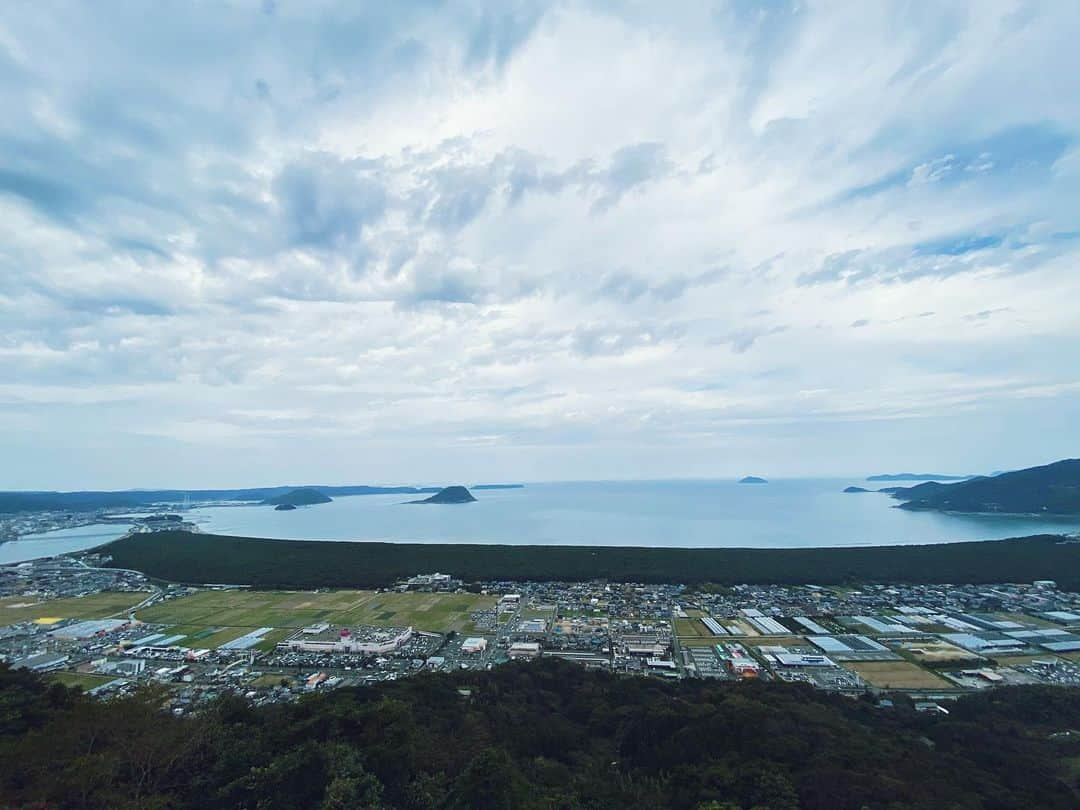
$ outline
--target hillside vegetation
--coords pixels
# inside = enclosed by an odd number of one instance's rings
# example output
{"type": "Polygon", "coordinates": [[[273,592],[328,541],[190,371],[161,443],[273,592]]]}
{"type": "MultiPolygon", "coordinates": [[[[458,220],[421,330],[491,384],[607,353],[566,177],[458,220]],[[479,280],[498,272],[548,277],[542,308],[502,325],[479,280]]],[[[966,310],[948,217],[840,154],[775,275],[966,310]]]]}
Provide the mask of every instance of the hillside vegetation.
{"type": "Polygon", "coordinates": [[[297,703],[252,708],[238,698],[224,697],[198,715],[179,718],[159,710],[161,692],[101,703],[0,664],[0,805],[9,806],[103,808],[327,808],[493,810],[676,808],[683,810],[853,810],[877,808],[892,810],[1075,808],[1080,797],[1067,765],[1080,754],[1080,740],[1059,733],[1080,727],[1080,691],[1055,688],[1006,689],[960,699],[947,718],[918,715],[901,696],[894,711],[801,686],[760,683],[665,682],[592,672],[568,663],[543,660],[482,673],[436,674],[305,697],[297,703]]]}
{"type": "Polygon", "coordinates": [[[299,488],[265,500],[264,503],[272,505],[298,506],[328,503],[332,501],[330,497],[313,488],[299,488]]]}
{"type": "Polygon", "coordinates": [[[929,482],[912,487],[895,489],[892,496],[904,501],[901,508],[915,510],[932,509],[946,511],[981,513],[1027,513],[1057,515],[1080,515],[1080,459],[1067,459],[1051,464],[948,484],[929,482]]]}

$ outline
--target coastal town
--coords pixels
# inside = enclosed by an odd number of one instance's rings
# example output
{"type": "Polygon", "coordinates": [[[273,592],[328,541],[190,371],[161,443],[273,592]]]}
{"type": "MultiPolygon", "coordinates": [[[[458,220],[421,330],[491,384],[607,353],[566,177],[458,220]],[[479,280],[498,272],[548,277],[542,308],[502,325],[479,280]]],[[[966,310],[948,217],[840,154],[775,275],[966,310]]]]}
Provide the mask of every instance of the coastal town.
{"type": "Polygon", "coordinates": [[[294,700],[305,693],[403,678],[430,671],[486,670],[511,662],[550,657],[616,673],[663,679],[770,680],[797,682],[851,696],[870,695],[884,706],[906,694],[920,710],[947,713],[950,700],[972,691],[1019,684],[1080,685],[1080,594],[1061,591],[1053,580],[988,585],[696,586],[618,582],[463,582],[446,573],[420,574],[379,590],[262,591],[224,584],[195,587],[153,582],[139,572],[109,567],[102,553],[82,553],[0,567],[0,660],[105,698],[128,694],[148,683],[167,689],[170,710],[181,715],[224,693],[240,694],[255,704],[294,700]]]}

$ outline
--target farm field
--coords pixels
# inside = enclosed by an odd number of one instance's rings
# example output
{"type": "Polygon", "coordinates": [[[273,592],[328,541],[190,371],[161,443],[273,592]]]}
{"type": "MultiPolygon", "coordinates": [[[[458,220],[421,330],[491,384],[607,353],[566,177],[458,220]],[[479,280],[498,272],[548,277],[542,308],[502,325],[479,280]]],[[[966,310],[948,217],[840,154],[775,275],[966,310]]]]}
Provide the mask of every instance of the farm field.
{"type": "Polygon", "coordinates": [[[80,687],[84,690],[89,690],[110,682],[116,679],[116,676],[66,671],[51,672],[47,677],[68,687],[80,687]]]}
{"type": "MultiPolygon", "coordinates": [[[[1070,654],[1056,654],[1046,652],[1030,654],[1005,656],[997,656],[996,659],[999,665],[1003,667],[1010,667],[1028,665],[1035,661],[1058,661],[1070,654]]],[[[1080,655],[1080,653],[1071,653],[1072,656],[1080,655]]]]}
{"type": "Polygon", "coordinates": [[[681,647],[711,647],[726,640],[731,641],[733,637],[679,637],[679,643],[681,647]]]}
{"type": "Polygon", "coordinates": [[[519,613],[519,618],[524,619],[542,619],[548,621],[553,621],[555,617],[556,607],[553,605],[533,605],[522,607],[519,613]]]}
{"type": "MultiPolygon", "coordinates": [[[[438,631],[470,631],[473,627],[471,612],[492,608],[497,598],[472,594],[380,593],[369,591],[299,592],[289,591],[203,591],[156,604],[137,612],[137,618],[145,622],[175,626],[175,633],[187,633],[202,646],[218,646],[256,627],[270,627],[287,631],[319,622],[328,622],[335,625],[366,624],[378,626],[412,626],[419,630],[438,631]],[[202,633],[215,628],[215,632],[196,638],[202,633]]],[[[276,635],[268,634],[267,641],[276,635]]]]}
{"type": "Polygon", "coordinates": [[[713,638],[713,635],[704,625],[699,618],[676,618],[674,622],[676,634],[681,638],[685,637],[692,638],[713,638]]]}
{"type": "Polygon", "coordinates": [[[843,667],[855,672],[874,687],[905,689],[925,689],[950,688],[950,684],[938,676],[912,663],[904,661],[865,661],[861,662],[844,662],[843,667]]]}
{"type": "Polygon", "coordinates": [[[32,597],[10,597],[0,598],[0,626],[14,623],[39,620],[45,618],[78,619],[93,619],[104,618],[112,614],[123,611],[139,603],[150,594],[144,592],[104,592],[76,598],[68,598],[40,601],[32,597]]]}

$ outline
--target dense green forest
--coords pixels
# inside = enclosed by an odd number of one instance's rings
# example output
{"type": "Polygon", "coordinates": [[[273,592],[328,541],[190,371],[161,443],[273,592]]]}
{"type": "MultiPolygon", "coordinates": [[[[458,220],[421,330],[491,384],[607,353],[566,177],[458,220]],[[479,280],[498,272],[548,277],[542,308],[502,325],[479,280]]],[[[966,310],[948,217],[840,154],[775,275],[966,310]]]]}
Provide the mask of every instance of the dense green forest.
{"type": "Polygon", "coordinates": [[[1061,537],[1045,535],[1010,540],[914,546],[790,549],[702,549],[611,547],[455,545],[286,541],[164,531],[127,536],[104,547],[114,566],[139,570],[158,578],[177,582],[245,584],[265,588],[378,587],[419,572],[443,571],[467,580],[567,580],[608,579],[616,581],[714,583],[838,584],[860,582],[978,583],[1056,579],[1063,588],[1080,590],[1080,542],[1065,542],[1061,537]]]}
{"type": "Polygon", "coordinates": [[[1080,755],[1080,737],[1061,733],[1080,728],[1080,691],[1040,687],[1004,689],[962,698],[945,718],[915,713],[902,697],[894,710],[792,684],[668,682],[585,670],[572,664],[544,660],[481,673],[429,674],[373,687],[351,688],[259,708],[227,695],[194,716],[176,717],[159,709],[163,693],[150,691],[131,698],[99,703],[30,674],[0,668],[0,803],[6,806],[114,808],[373,808],[432,809],[649,808],[803,810],[1075,808],[1079,800],[1074,769],[1080,755]]]}
{"type": "Polygon", "coordinates": [[[1080,514],[1080,459],[1067,459],[1050,464],[1001,474],[991,477],[981,477],[950,484],[930,482],[896,490],[893,496],[905,502],[901,508],[983,513],[1023,513],[1069,515],[1080,514]]]}

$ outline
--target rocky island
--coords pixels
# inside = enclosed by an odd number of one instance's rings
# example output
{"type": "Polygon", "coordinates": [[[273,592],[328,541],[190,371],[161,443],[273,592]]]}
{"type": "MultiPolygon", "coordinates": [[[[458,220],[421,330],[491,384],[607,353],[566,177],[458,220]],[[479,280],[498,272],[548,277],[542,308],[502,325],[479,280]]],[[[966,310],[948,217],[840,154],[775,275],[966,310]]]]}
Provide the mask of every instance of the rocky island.
{"type": "Polygon", "coordinates": [[[755,476],[747,476],[740,479],[739,483],[744,484],[767,484],[768,482],[766,479],[755,476]]]}
{"type": "Polygon", "coordinates": [[[474,502],[477,500],[469,491],[466,487],[457,485],[444,488],[433,495],[425,499],[406,502],[410,504],[457,504],[474,502]]]}
{"type": "Polygon", "coordinates": [[[297,509],[297,507],[290,503],[282,503],[275,506],[275,511],[292,511],[297,509]]]}
{"type": "Polygon", "coordinates": [[[860,487],[856,486],[848,486],[842,491],[845,493],[866,493],[872,491],[865,488],[860,487]]]}
{"type": "Polygon", "coordinates": [[[326,503],[332,502],[332,499],[323,493],[313,488],[306,487],[293,490],[271,498],[266,499],[263,503],[277,507],[286,506],[293,507],[326,503]]]}

